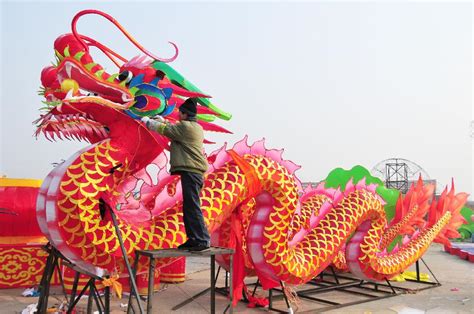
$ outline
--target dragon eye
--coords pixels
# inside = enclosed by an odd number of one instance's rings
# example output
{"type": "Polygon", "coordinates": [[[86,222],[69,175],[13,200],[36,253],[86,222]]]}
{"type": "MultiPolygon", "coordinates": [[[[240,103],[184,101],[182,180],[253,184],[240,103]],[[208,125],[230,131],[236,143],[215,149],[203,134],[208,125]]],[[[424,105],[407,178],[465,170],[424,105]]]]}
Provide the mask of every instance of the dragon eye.
{"type": "Polygon", "coordinates": [[[118,78],[121,82],[126,81],[124,82],[129,83],[132,79],[133,77],[133,73],[131,71],[125,70],[119,74],[118,78]]]}

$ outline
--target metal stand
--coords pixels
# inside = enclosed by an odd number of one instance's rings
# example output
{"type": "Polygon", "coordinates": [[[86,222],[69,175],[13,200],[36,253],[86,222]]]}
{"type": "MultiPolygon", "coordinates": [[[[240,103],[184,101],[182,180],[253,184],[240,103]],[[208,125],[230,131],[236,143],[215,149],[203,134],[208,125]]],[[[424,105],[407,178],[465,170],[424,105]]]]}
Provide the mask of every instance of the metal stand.
{"type": "Polygon", "coordinates": [[[59,262],[59,258],[64,259],[64,258],[57,249],[55,249],[49,242],[42,248],[49,254],[46,262],[45,269],[40,282],[38,289],[40,293],[38,303],[37,309],[37,313],[46,313],[47,309],[50,289],[50,283],[55,271],[58,273],[63,292],[67,302],[68,300],[67,295],[65,291],[64,283],[60,269],[59,262]]]}
{"type": "Polygon", "coordinates": [[[74,265],[55,248],[48,243],[44,248],[49,253],[45,269],[39,287],[40,294],[37,309],[37,313],[47,313],[49,295],[50,293],[50,283],[55,270],[58,272],[60,281],[62,286],[62,290],[68,304],[68,308],[67,313],[71,313],[85,292],[89,289],[89,296],[87,309],[87,313],[92,313],[92,301],[95,301],[99,313],[110,313],[110,291],[107,287],[104,294],[105,304],[102,300],[98,292],[95,282],[97,280],[101,280],[101,278],[92,274],[85,272],[74,265]],[[69,299],[68,299],[59,265],[59,260],[61,259],[63,265],[76,271],[71,295],[69,299]],[[77,297],[76,296],[79,279],[80,273],[82,273],[90,277],[88,282],[77,297]]]}
{"type": "MultiPolygon", "coordinates": [[[[137,250],[134,265],[134,272],[136,275],[136,269],[140,256],[144,256],[150,259],[147,305],[147,313],[153,313],[153,300],[154,272],[157,258],[168,258],[186,256],[193,256],[210,257],[210,264],[211,268],[210,275],[210,288],[204,290],[195,295],[174,307],[172,310],[176,310],[188,304],[200,296],[210,291],[211,293],[210,307],[211,305],[210,313],[215,314],[215,295],[216,289],[215,285],[218,277],[215,272],[215,255],[229,255],[230,262],[229,291],[229,303],[223,313],[226,313],[229,309],[229,313],[233,313],[232,303],[233,301],[232,295],[233,279],[233,258],[234,250],[226,248],[212,247],[209,250],[192,252],[183,250],[173,249],[151,250],[152,251],[141,250],[137,250]]],[[[129,301],[129,310],[131,307],[129,301]]]]}
{"type": "MultiPolygon", "coordinates": [[[[436,287],[442,286],[423,259],[420,259],[436,282],[420,281],[420,266],[418,260],[415,265],[416,269],[416,280],[410,279],[406,279],[407,282],[422,284],[428,286],[421,288],[402,287],[392,284],[386,278],[385,283],[367,281],[356,278],[349,273],[345,274],[337,274],[331,266],[317,277],[306,284],[306,286],[313,286],[313,287],[297,291],[297,296],[302,299],[305,299],[319,303],[326,306],[317,309],[317,311],[326,311],[353,305],[396,296],[405,293],[415,293],[419,291],[436,287]],[[325,294],[325,298],[318,298],[314,295],[331,291],[357,295],[366,299],[349,302],[338,302],[330,300],[325,294]]],[[[288,300],[283,291],[284,287],[282,284],[280,289],[269,289],[269,310],[276,311],[282,313],[286,313],[289,311],[273,308],[273,300],[284,298],[287,306],[290,308],[288,300]],[[279,295],[274,295],[276,291],[279,295]]]]}
{"type": "MultiPolygon", "coordinates": [[[[173,311],[177,310],[181,308],[195,300],[199,297],[205,294],[211,290],[211,286],[201,291],[180,303],[172,308],[173,311]]],[[[224,287],[215,287],[215,291],[221,295],[226,296],[224,297],[229,297],[229,280],[230,274],[228,271],[224,271],[225,277],[225,283],[224,287]]],[[[222,269],[220,265],[217,270],[217,273],[215,277],[216,284],[222,269]]],[[[244,302],[247,302],[245,294],[243,294],[244,302]]],[[[228,305],[224,312],[225,313],[229,307],[228,305]]],[[[255,289],[253,294],[254,295],[255,293],[255,289]]]]}
{"type": "MultiPolygon", "coordinates": [[[[110,206],[101,199],[100,198],[99,207],[101,212],[105,212],[106,209],[108,209],[113,221],[114,226],[116,235],[119,241],[124,261],[129,275],[130,281],[130,289],[131,289],[130,293],[129,304],[128,308],[127,313],[130,313],[130,308],[135,314],[135,309],[131,306],[132,300],[132,295],[135,296],[136,301],[138,305],[139,311],[140,314],[144,314],[137,287],[136,282],[135,273],[133,272],[129,262],[127,252],[125,248],[118,223],[117,218],[114,212],[110,206]]],[[[138,255],[135,260],[135,263],[138,263],[138,255]]],[[[136,268],[136,264],[134,267],[136,268]]]]}
{"type": "Polygon", "coordinates": [[[89,295],[87,307],[87,313],[92,313],[92,301],[94,301],[96,305],[97,309],[100,314],[105,313],[107,314],[110,313],[110,291],[107,286],[105,293],[104,292],[105,304],[102,300],[95,284],[97,277],[93,276],[89,279],[87,283],[76,298],[75,295],[77,291],[77,286],[80,273],[76,272],[72,293],[68,308],[67,314],[71,313],[76,305],[87,290],[89,290],[89,295]]]}
{"type": "MultiPolygon", "coordinates": [[[[87,309],[87,313],[92,313],[92,302],[95,301],[99,313],[110,313],[110,288],[106,286],[104,295],[105,299],[103,303],[94,281],[98,280],[102,280],[102,278],[87,272],[77,267],[61,254],[58,250],[48,243],[44,249],[49,253],[45,269],[39,286],[40,294],[37,310],[37,313],[46,313],[49,295],[50,283],[54,272],[57,268],[64,294],[69,305],[67,313],[71,313],[72,311],[86,291],[89,290],[89,296],[87,309]],[[62,259],[62,264],[76,271],[75,277],[72,290],[71,298],[68,300],[59,266],[59,259],[62,259]],[[79,276],[81,273],[90,277],[88,282],[76,298],[79,276]]],[[[117,220],[116,216],[112,209],[100,198],[99,208],[103,214],[108,209],[112,218],[115,230],[121,249],[124,261],[130,277],[131,296],[134,295],[137,301],[140,314],[144,313],[140,300],[134,274],[130,265],[117,220]]],[[[133,312],[135,312],[132,305],[133,312]]]]}
{"type": "MultiPolygon", "coordinates": [[[[284,284],[281,280],[280,283],[280,285],[281,289],[269,289],[268,295],[269,301],[268,309],[272,311],[275,311],[279,313],[292,313],[292,309],[289,301],[285,293],[284,292],[284,284]],[[281,292],[281,295],[284,299],[287,306],[287,310],[281,310],[273,307],[273,297],[274,299],[273,292],[274,290],[281,292]]],[[[254,288],[254,292],[256,291],[254,288]]]]}

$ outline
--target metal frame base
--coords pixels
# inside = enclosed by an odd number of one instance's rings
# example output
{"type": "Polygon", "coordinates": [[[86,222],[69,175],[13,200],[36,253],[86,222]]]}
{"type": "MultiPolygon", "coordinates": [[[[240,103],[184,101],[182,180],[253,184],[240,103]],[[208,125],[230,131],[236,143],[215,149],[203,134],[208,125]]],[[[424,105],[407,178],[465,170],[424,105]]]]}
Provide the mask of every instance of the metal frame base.
{"type": "Polygon", "coordinates": [[[62,291],[68,305],[67,313],[71,313],[81,298],[88,289],[89,291],[89,296],[87,308],[87,313],[92,313],[92,301],[94,301],[100,314],[110,312],[110,288],[106,286],[104,294],[104,301],[101,297],[95,284],[95,280],[100,280],[101,278],[82,271],[75,266],[55,248],[49,243],[42,248],[49,253],[44,272],[41,279],[39,287],[40,294],[36,313],[47,313],[49,294],[50,296],[50,282],[55,271],[57,271],[59,276],[60,282],[62,287],[62,291]],[[65,290],[64,283],[59,265],[59,260],[61,260],[63,265],[76,271],[70,299],[65,290]],[[88,282],[76,298],[76,295],[80,274],[84,274],[90,277],[88,282]]]}
{"type": "MultiPolygon", "coordinates": [[[[394,284],[387,280],[383,283],[363,280],[355,277],[349,273],[345,274],[337,274],[331,266],[318,276],[304,285],[302,290],[295,291],[297,297],[321,304],[322,307],[308,311],[308,313],[316,311],[326,311],[349,306],[373,301],[388,298],[407,293],[412,293],[441,286],[441,284],[423,259],[420,259],[428,271],[435,281],[420,281],[420,265],[418,260],[415,264],[416,268],[416,280],[405,279],[409,283],[414,283],[423,285],[423,287],[404,287],[394,284]],[[356,295],[364,298],[355,301],[345,302],[339,302],[329,299],[326,294],[323,298],[316,295],[332,291],[356,295]]],[[[268,293],[269,297],[269,310],[275,311],[281,313],[288,313],[291,307],[286,296],[283,292],[284,284],[280,283],[281,288],[274,289],[270,289],[268,293]],[[273,302],[283,298],[289,310],[278,309],[273,306],[273,302]]],[[[257,281],[254,293],[259,285],[257,281]]]]}
{"type": "MultiPolygon", "coordinates": [[[[215,294],[218,289],[216,289],[216,283],[219,273],[216,276],[215,265],[215,255],[229,255],[230,268],[232,271],[233,265],[233,257],[234,251],[233,249],[217,247],[210,247],[210,249],[202,251],[196,251],[192,252],[184,250],[174,249],[148,250],[137,250],[136,252],[133,270],[133,274],[136,274],[139,257],[142,256],[148,258],[149,262],[148,290],[147,305],[146,313],[153,313],[153,300],[154,272],[156,265],[156,259],[163,258],[171,258],[185,256],[189,256],[210,257],[210,280],[211,286],[175,306],[172,310],[176,310],[188,304],[200,296],[201,296],[210,291],[210,312],[213,314],[216,312],[215,305],[215,294]]],[[[233,301],[231,293],[229,296],[229,302],[223,313],[233,313],[232,303],[233,301]]],[[[232,287],[233,274],[231,270],[229,280],[229,286],[232,287]]],[[[128,314],[131,308],[131,303],[129,300],[128,314]]]]}

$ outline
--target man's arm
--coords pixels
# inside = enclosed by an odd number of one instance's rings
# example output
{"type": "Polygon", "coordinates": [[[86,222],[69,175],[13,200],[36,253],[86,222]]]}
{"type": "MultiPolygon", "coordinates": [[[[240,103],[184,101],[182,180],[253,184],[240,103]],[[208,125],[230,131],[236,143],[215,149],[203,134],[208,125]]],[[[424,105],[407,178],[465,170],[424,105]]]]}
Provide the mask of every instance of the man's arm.
{"type": "Polygon", "coordinates": [[[159,133],[171,139],[172,140],[179,141],[183,138],[183,134],[182,129],[179,124],[173,125],[167,122],[162,118],[158,120],[147,118],[149,117],[145,117],[141,119],[145,124],[147,128],[151,130],[159,133]]]}

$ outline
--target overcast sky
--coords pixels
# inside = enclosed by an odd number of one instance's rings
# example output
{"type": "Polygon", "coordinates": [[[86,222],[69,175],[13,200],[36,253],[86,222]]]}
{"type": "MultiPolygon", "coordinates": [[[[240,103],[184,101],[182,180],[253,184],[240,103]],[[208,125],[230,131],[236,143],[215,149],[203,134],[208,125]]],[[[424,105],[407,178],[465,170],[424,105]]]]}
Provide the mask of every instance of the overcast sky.
{"type": "MultiPolygon", "coordinates": [[[[41,69],[54,60],[53,43],[56,37],[70,31],[70,22],[75,13],[86,8],[100,9],[114,16],[149,50],[159,56],[168,57],[173,51],[166,42],[173,41],[180,47],[180,56],[171,65],[202,90],[214,96],[214,103],[224,110],[233,113],[232,121],[219,123],[233,131],[233,135],[206,135],[211,141],[233,143],[248,134],[251,140],[266,138],[268,148],[285,148],[285,157],[303,166],[298,175],[304,181],[317,181],[325,178],[329,171],[337,167],[349,168],[359,163],[369,169],[384,159],[395,157],[406,158],[420,165],[441,184],[447,184],[453,176],[458,189],[473,193],[473,141],[470,136],[470,124],[473,119],[472,82],[472,3],[426,2],[374,3],[369,2],[237,3],[201,2],[197,3],[105,2],[76,3],[48,2],[5,2],[1,4],[1,42],[0,173],[12,177],[44,178],[51,169],[51,163],[65,159],[86,144],[70,141],[51,143],[43,138],[33,139],[34,127],[31,122],[37,118],[42,99],[37,94],[41,69]]],[[[96,16],[88,16],[80,20],[78,28],[81,33],[93,37],[129,58],[139,53],[108,21],[96,16]]],[[[115,72],[114,67],[107,63],[108,72],[115,72]]],[[[95,50],[95,59],[105,59],[95,50]]],[[[209,145],[206,150],[212,151],[217,146],[209,145]]]]}

